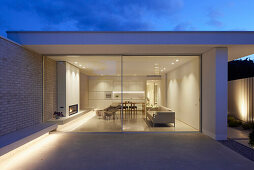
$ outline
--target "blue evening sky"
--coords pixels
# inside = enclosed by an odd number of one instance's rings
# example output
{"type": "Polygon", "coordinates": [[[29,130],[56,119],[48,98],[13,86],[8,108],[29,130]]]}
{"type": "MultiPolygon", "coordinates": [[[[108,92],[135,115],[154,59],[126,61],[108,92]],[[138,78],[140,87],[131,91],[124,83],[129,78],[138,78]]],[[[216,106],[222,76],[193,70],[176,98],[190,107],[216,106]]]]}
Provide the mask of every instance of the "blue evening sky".
{"type": "Polygon", "coordinates": [[[68,30],[99,31],[188,31],[250,31],[254,31],[254,0],[142,0],[56,0],[1,0],[0,13],[0,36],[6,36],[5,31],[10,30],[41,30],[45,31],[54,30],[68,30]]]}

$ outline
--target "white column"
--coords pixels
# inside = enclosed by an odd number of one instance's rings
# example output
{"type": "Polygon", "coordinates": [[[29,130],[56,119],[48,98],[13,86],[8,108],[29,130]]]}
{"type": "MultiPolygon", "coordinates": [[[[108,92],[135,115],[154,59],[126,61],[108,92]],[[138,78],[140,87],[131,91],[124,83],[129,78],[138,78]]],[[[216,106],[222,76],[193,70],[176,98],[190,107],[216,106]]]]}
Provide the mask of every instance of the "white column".
{"type": "Polygon", "coordinates": [[[227,78],[228,50],[227,48],[214,48],[202,54],[202,133],[203,133],[217,140],[223,140],[227,138],[227,78]]]}

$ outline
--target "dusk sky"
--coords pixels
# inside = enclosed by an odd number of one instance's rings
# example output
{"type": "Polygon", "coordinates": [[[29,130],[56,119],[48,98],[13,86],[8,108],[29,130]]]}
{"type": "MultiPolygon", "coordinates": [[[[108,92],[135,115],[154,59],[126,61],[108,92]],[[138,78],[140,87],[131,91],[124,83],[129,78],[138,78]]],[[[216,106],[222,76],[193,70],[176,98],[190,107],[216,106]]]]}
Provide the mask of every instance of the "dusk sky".
{"type": "Polygon", "coordinates": [[[138,0],[60,0],[1,0],[0,12],[0,35],[6,36],[5,30],[41,30],[45,31],[56,30],[110,31],[173,31],[204,31],[211,30],[216,31],[220,30],[227,31],[238,30],[247,31],[254,30],[254,15],[253,10],[254,4],[254,0],[165,0],[146,0],[144,1],[138,0]]]}

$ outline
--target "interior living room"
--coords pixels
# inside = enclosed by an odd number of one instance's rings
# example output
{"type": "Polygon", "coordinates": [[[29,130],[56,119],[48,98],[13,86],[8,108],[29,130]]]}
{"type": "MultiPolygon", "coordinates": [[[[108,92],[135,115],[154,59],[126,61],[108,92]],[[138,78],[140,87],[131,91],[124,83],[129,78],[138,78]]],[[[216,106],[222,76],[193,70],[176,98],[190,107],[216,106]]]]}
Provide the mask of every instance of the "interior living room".
{"type": "MultiPolygon", "coordinates": [[[[76,116],[75,120],[61,126],[60,125],[58,130],[63,131],[88,132],[120,132],[124,131],[129,132],[179,132],[200,131],[200,56],[136,56],[82,55],[46,56],[47,60],[56,62],[56,106],[56,112],[60,114],[61,119],[67,119],[76,116]]],[[[45,65],[43,69],[50,73],[50,69],[45,65]]],[[[44,81],[46,88],[48,82],[44,81]]]]}

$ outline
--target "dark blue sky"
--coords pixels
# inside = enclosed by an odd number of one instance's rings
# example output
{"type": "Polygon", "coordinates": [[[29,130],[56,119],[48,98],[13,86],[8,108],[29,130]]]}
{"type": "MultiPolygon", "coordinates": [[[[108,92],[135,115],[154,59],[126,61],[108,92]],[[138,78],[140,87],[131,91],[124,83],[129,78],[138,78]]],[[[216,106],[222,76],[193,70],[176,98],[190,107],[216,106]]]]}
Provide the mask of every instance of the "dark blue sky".
{"type": "Polygon", "coordinates": [[[137,0],[1,0],[0,13],[0,35],[6,36],[5,30],[59,30],[110,31],[144,31],[148,30],[152,31],[189,30],[254,30],[254,14],[253,10],[254,4],[254,0],[143,0],[145,1],[137,0]]]}

